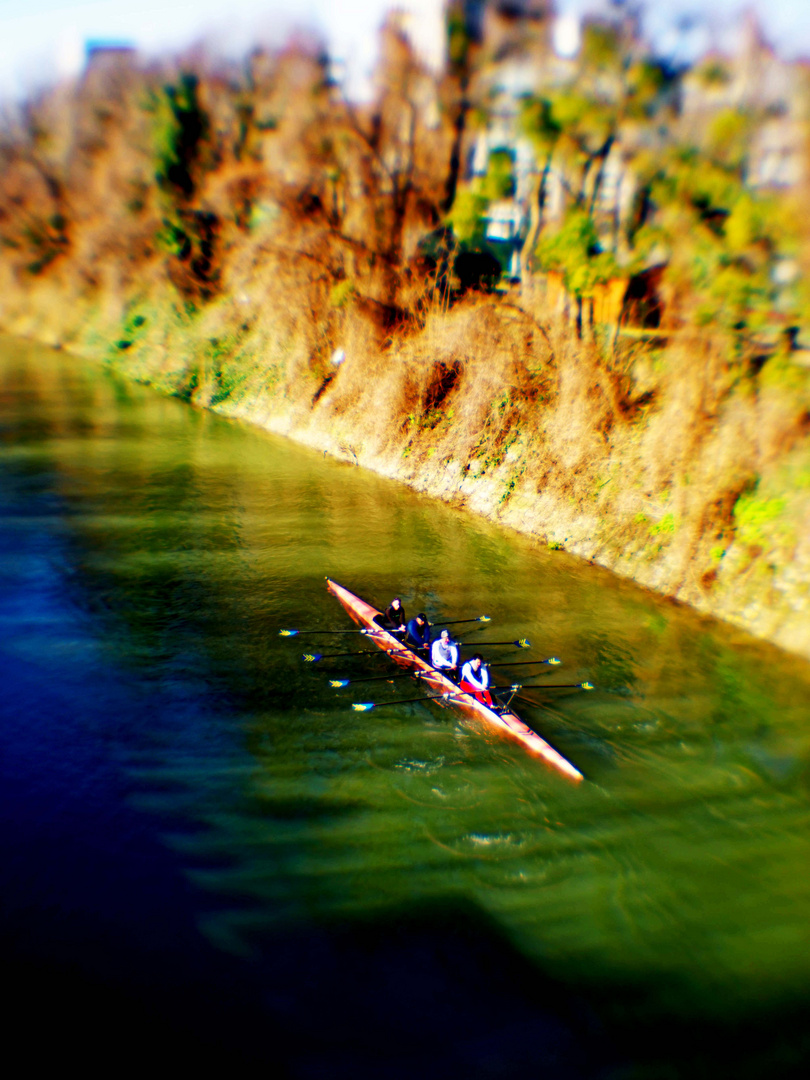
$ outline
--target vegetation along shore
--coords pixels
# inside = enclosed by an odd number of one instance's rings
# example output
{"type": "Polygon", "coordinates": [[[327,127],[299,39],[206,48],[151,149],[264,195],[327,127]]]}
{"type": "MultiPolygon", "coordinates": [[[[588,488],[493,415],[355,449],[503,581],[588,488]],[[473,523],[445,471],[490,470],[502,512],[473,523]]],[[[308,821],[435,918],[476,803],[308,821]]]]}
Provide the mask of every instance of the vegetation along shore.
{"type": "Polygon", "coordinates": [[[501,522],[810,657],[810,92],[810,67],[776,57],[751,21],[741,28],[737,52],[711,55],[677,71],[654,55],[627,14],[587,21],[574,58],[553,52],[549,5],[450,4],[447,15],[447,59],[440,73],[424,67],[395,15],[384,26],[373,101],[347,101],[334,66],[318,41],[299,38],[276,53],[256,51],[239,64],[214,61],[203,53],[152,64],[123,47],[93,50],[80,79],[59,84],[7,113],[0,139],[0,329],[87,356],[200,407],[248,420],[501,522]]]}

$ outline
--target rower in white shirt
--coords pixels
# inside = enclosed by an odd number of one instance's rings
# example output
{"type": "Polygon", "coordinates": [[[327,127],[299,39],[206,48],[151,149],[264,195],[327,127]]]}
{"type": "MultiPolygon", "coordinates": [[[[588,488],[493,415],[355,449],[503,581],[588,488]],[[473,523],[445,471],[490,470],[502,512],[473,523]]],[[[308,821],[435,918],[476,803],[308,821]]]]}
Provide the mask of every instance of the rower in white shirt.
{"type": "Polygon", "coordinates": [[[458,669],[459,652],[458,647],[452,640],[447,629],[443,629],[439,637],[434,640],[431,651],[431,663],[434,668],[452,677],[456,676],[458,669]]]}
{"type": "Polygon", "coordinates": [[[476,653],[462,666],[459,688],[473,695],[477,701],[492,708],[493,702],[488,689],[489,685],[489,671],[483,664],[483,657],[476,653]]]}

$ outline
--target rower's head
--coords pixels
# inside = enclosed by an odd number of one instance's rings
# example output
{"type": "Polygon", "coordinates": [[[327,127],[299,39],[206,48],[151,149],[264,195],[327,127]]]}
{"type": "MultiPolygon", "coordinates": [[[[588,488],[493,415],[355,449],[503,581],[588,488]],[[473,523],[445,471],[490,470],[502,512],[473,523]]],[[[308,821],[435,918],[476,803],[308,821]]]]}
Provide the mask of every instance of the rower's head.
{"type": "Polygon", "coordinates": [[[391,603],[391,607],[398,610],[402,607],[401,601],[399,597],[394,597],[391,603]]]}
{"type": "Polygon", "coordinates": [[[424,625],[427,621],[425,613],[419,613],[416,617],[417,621],[420,625],[424,625]]]}
{"type": "Polygon", "coordinates": [[[483,656],[477,653],[472,656],[470,661],[471,665],[475,671],[479,670],[483,661],[483,656]]]}
{"type": "Polygon", "coordinates": [[[445,643],[448,643],[450,640],[450,636],[449,632],[446,628],[441,630],[440,635],[441,640],[445,643]]]}

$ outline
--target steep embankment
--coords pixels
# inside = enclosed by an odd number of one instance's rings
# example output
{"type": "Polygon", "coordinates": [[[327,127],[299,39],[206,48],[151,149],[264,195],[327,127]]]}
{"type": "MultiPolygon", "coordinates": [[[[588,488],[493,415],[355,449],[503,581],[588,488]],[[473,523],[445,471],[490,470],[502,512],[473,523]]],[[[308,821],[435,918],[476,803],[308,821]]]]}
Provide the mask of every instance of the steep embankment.
{"type": "Polygon", "coordinates": [[[315,60],[287,56],[245,105],[245,90],[178,80],[160,97],[166,78],[135,73],[102,80],[104,115],[91,84],[45,103],[34,135],[7,148],[2,216],[5,253],[0,260],[0,328],[72,350],[203,407],[248,420],[482,513],[810,657],[810,379],[793,354],[751,360],[735,357],[720,340],[681,332],[656,348],[634,343],[616,349],[578,340],[526,296],[466,296],[451,304],[434,288],[415,244],[439,206],[453,134],[446,121],[426,126],[422,145],[396,111],[402,85],[390,99],[391,132],[384,161],[380,149],[388,114],[384,106],[367,132],[357,117],[330,102],[315,60]]]}
{"type": "Polygon", "coordinates": [[[6,305],[3,327],[101,359],[124,373],[204,407],[250,421],[469,508],[771,639],[786,648],[810,656],[810,471],[808,374],[786,358],[771,360],[758,375],[741,373],[722,361],[704,340],[685,340],[657,353],[625,358],[622,370],[606,365],[598,350],[571,341],[565,328],[544,324],[505,299],[480,298],[430,313],[422,328],[383,337],[374,322],[354,303],[319,317],[260,260],[200,315],[186,315],[161,286],[130,301],[115,292],[98,293],[83,305],[56,279],[6,305]],[[319,342],[328,357],[341,348],[346,358],[338,367],[312,359],[319,342]]]}

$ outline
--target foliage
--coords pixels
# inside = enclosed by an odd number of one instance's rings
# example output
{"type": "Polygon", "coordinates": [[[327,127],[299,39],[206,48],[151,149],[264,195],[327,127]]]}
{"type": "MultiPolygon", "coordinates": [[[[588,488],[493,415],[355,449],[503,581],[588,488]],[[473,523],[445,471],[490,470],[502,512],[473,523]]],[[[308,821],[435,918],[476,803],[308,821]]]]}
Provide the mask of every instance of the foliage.
{"type": "Polygon", "coordinates": [[[562,272],[567,290],[577,296],[587,296],[595,284],[606,281],[616,273],[616,263],[611,253],[602,250],[592,216],[580,208],[574,208],[568,212],[561,228],[552,234],[544,234],[537,249],[536,254],[542,269],[555,271],[562,272]]]}
{"type": "Polygon", "coordinates": [[[414,413],[408,414],[407,420],[409,426],[421,432],[432,431],[441,426],[449,427],[454,419],[454,410],[450,408],[446,410],[441,407],[431,407],[418,414],[414,413]]]}
{"type": "Polygon", "coordinates": [[[673,514],[670,512],[663,515],[661,519],[656,523],[650,526],[649,531],[650,535],[654,536],[669,535],[674,534],[675,530],[675,519],[673,514]]]}
{"type": "Polygon", "coordinates": [[[447,220],[459,245],[468,250],[483,250],[486,221],[486,211],[491,203],[510,197],[514,192],[514,160],[510,151],[494,150],[489,155],[487,173],[482,177],[475,177],[469,184],[459,187],[447,220]]]}
{"type": "Polygon", "coordinates": [[[509,150],[493,150],[489,156],[487,172],[483,179],[482,186],[482,194],[489,203],[512,197],[515,191],[514,168],[514,156],[509,150]]]}
{"type": "Polygon", "coordinates": [[[559,120],[553,113],[552,104],[549,99],[525,94],[520,101],[519,128],[522,135],[530,140],[539,160],[545,159],[552,154],[563,129],[559,120]]]}
{"type": "Polygon", "coordinates": [[[483,243],[485,226],[484,217],[489,201],[483,192],[481,183],[473,183],[458,188],[454,202],[448,217],[448,223],[451,227],[454,235],[460,243],[469,247],[476,247],[483,243]]]}
{"type": "MultiPolygon", "coordinates": [[[[777,261],[796,255],[796,225],[773,200],[747,188],[745,172],[757,118],[753,110],[723,109],[715,113],[700,147],[672,142],[662,122],[632,149],[630,169],[638,185],[633,209],[619,225],[619,211],[601,207],[600,200],[607,159],[629,120],[646,124],[668,105],[666,92],[674,77],[654,57],[641,54],[622,20],[591,19],[586,22],[577,77],[566,85],[558,85],[541,96],[526,95],[520,105],[519,130],[532,143],[538,162],[540,210],[544,205],[546,177],[551,167],[561,182],[566,204],[561,225],[546,220],[535,254],[541,269],[562,272],[567,290],[582,297],[621,268],[627,275],[666,261],[665,282],[671,315],[730,333],[742,345],[774,320],[776,297],[780,296],[779,318],[798,319],[802,298],[800,285],[779,291],[775,283],[777,261]]],[[[725,66],[711,60],[696,73],[705,88],[725,86],[731,76],[725,66]]]]}
{"type": "Polygon", "coordinates": [[[722,61],[715,59],[710,59],[698,68],[697,75],[700,81],[707,87],[721,87],[727,85],[731,79],[731,75],[727,67],[722,61]]]}
{"type": "Polygon", "coordinates": [[[559,128],[562,137],[560,144],[564,159],[579,167],[589,167],[593,159],[604,154],[606,146],[615,133],[619,117],[616,105],[608,100],[571,88],[553,93],[550,98],[552,124],[559,128]]]}
{"type": "MultiPolygon", "coordinates": [[[[55,213],[46,218],[38,216],[32,218],[23,230],[23,235],[34,255],[27,268],[30,273],[36,275],[42,272],[69,247],[69,239],[67,235],[67,223],[63,214],[55,213]]],[[[12,238],[7,245],[13,247],[15,243],[12,238]]]]}
{"type": "Polygon", "coordinates": [[[485,473],[499,466],[510,449],[520,436],[520,424],[521,400],[513,391],[506,389],[491,402],[477,441],[472,450],[472,456],[479,464],[480,472],[485,473]]]}
{"type": "Polygon", "coordinates": [[[719,113],[712,122],[709,129],[708,145],[710,153],[714,160],[734,169],[741,169],[745,166],[747,152],[750,142],[752,119],[746,112],[735,109],[726,109],[719,113]]]}
{"type": "Polygon", "coordinates": [[[156,309],[151,306],[143,296],[131,299],[125,310],[118,335],[110,342],[105,355],[106,362],[116,366],[121,360],[123,353],[129,353],[132,349],[137,353],[145,341],[151,324],[155,323],[157,316],[156,309]]]}
{"type": "Polygon", "coordinates": [[[669,78],[661,64],[648,57],[644,57],[631,64],[627,72],[626,79],[627,92],[626,113],[636,119],[648,119],[655,113],[661,93],[666,87],[669,78]]]}
{"type": "Polygon", "coordinates": [[[774,260],[790,251],[793,242],[789,225],[774,209],[772,201],[745,188],[740,166],[702,155],[693,147],[675,147],[660,163],[654,175],[649,178],[649,188],[657,213],[658,241],[669,253],[667,279],[679,297],[684,314],[691,316],[698,325],[713,326],[739,334],[761,329],[771,317],[776,293],[773,277],[774,260]]]}
{"type": "Polygon", "coordinates": [[[340,309],[349,304],[356,294],[356,288],[353,282],[349,279],[343,279],[335,284],[330,291],[329,298],[329,302],[332,307],[340,309]]]}
{"type": "Polygon", "coordinates": [[[195,189],[195,171],[209,131],[209,121],[198,100],[198,77],[192,73],[183,73],[176,85],[167,85],[162,95],[152,95],[147,106],[155,118],[154,142],[157,161],[156,180],[161,188],[187,199],[191,198],[195,189]]]}
{"type": "Polygon", "coordinates": [[[740,495],[734,508],[734,516],[738,539],[747,543],[762,543],[766,541],[769,533],[773,530],[767,528],[784,514],[786,507],[786,500],[781,497],[760,497],[756,492],[740,495]]]}
{"type": "Polygon", "coordinates": [[[447,221],[457,245],[454,267],[463,292],[468,287],[484,288],[486,292],[495,287],[504,269],[504,252],[486,241],[487,210],[491,204],[512,197],[515,189],[513,153],[509,151],[498,149],[490,152],[486,174],[458,188],[447,221]]]}
{"type": "Polygon", "coordinates": [[[156,242],[160,250],[185,260],[191,252],[191,242],[186,232],[179,223],[164,217],[162,221],[162,226],[156,235],[156,242]]]}
{"type": "Polygon", "coordinates": [[[247,376],[242,366],[216,368],[213,373],[214,389],[210,399],[210,405],[214,406],[234,396],[236,392],[246,380],[247,376]]]}
{"type": "Polygon", "coordinates": [[[597,71],[602,71],[614,69],[620,64],[622,49],[619,28],[609,23],[593,20],[586,22],[584,29],[581,50],[582,58],[586,66],[597,71]]]}
{"type": "Polygon", "coordinates": [[[755,246],[761,245],[765,255],[773,243],[769,225],[772,221],[771,208],[768,203],[761,199],[756,199],[750,192],[741,191],[734,200],[724,226],[724,236],[730,252],[734,255],[743,255],[755,246]]]}
{"type": "Polygon", "coordinates": [[[448,61],[451,71],[457,72],[466,68],[468,64],[473,43],[467,21],[464,4],[458,0],[454,0],[447,5],[446,14],[447,53],[448,61]]]}

